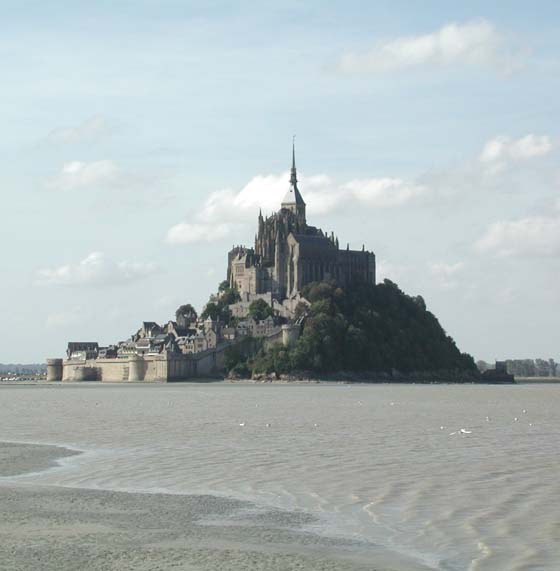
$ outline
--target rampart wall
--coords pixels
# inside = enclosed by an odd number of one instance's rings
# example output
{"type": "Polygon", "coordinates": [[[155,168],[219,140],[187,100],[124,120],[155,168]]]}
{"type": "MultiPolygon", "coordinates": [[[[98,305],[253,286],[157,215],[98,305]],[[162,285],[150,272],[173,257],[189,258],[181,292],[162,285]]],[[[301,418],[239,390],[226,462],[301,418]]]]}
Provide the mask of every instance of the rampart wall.
{"type": "Polygon", "coordinates": [[[132,355],[128,358],[99,359],[89,360],[66,360],[62,362],[62,371],[61,378],[56,378],[54,366],[49,380],[60,380],[68,382],[90,381],[111,382],[162,382],[186,380],[192,378],[213,376],[223,370],[225,361],[224,351],[231,343],[221,343],[214,349],[192,355],[173,354],[161,355],[148,355],[142,356],[132,355]]]}

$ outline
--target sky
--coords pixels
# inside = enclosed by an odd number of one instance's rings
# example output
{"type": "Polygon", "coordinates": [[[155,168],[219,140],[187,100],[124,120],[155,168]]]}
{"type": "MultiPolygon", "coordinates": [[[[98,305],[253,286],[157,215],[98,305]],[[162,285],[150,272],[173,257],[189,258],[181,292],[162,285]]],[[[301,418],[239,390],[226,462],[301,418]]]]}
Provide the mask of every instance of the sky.
{"type": "Polygon", "coordinates": [[[289,182],[292,137],[295,133],[299,187],[307,203],[308,222],[338,235],[342,247],[370,249],[377,255],[378,281],[391,278],[409,295],[421,295],[460,348],[478,359],[551,357],[559,360],[560,252],[560,42],[560,4],[552,1],[518,2],[378,1],[304,2],[190,2],[183,0],[22,1],[1,3],[0,186],[2,362],[36,362],[63,354],[70,339],[109,344],[130,337],[146,319],[166,323],[181,303],[193,303],[199,310],[226,274],[227,252],[234,244],[252,245],[259,208],[266,214],[277,210],[289,182]]]}

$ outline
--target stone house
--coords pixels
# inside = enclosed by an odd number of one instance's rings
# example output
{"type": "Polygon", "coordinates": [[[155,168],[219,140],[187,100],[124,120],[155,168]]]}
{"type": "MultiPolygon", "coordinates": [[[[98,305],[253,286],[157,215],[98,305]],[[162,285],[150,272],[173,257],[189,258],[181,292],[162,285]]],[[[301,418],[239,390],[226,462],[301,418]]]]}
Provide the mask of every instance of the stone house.
{"type": "Polygon", "coordinates": [[[97,342],[69,342],[66,351],[68,359],[77,359],[82,360],[89,359],[93,359],[97,358],[99,351],[99,347],[97,342]]]}

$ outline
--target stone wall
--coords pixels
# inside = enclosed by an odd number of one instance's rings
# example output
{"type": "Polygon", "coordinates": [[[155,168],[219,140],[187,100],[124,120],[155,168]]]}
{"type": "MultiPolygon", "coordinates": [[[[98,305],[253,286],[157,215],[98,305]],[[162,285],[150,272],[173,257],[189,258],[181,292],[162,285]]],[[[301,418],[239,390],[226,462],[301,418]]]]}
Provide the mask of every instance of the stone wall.
{"type": "MultiPolygon", "coordinates": [[[[132,355],[128,358],[100,359],[86,360],[68,360],[62,361],[62,382],[96,381],[101,382],[168,382],[216,376],[224,372],[225,356],[225,350],[233,343],[229,342],[222,342],[214,349],[199,353],[186,355],[172,353],[165,355],[148,355],[142,356],[132,355]]],[[[295,342],[299,334],[299,326],[286,325],[263,337],[264,345],[267,349],[278,343],[289,345],[295,342]]],[[[51,380],[59,380],[53,369],[51,380]]],[[[51,366],[55,365],[51,359],[51,366]]]]}
{"type": "MultiPolygon", "coordinates": [[[[214,349],[191,355],[174,354],[137,356],[133,355],[128,358],[124,358],[85,360],[67,360],[62,362],[62,381],[67,382],[93,381],[108,382],[162,382],[186,380],[191,378],[213,376],[223,371],[225,359],[224,351],[231,344],[227,342],[219,345],[214,349]]],[[[58,376],[53,373],[50,380],[60,380],[53,377],[58,376]]]]}
{"type": "Polygon", "coordinates": [[[241,294],[242,300],[229,306],[233,316],[243,319],[247,317],[249,313],[249,308],[252,302],[261,299],[265,301],[271,308],[275,302],[270,292],[261,294],[252,294],[245,292],[241,294]]]}
{"type": "Polygon", "coordinates": [[[129,381],[129,359],[97,359],[95,360],[86,360],[82,361],[70,360],[63,361],[63,372],[62,381],[121,381],[129,381]]]}

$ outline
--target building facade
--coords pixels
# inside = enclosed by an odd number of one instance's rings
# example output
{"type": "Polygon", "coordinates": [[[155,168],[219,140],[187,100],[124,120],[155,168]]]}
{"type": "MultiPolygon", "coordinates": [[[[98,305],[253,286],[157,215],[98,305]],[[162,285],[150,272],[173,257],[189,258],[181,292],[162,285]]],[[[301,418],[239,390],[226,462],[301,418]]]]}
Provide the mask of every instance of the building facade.
{"type": "Polygon", "coordinates": [[[255,296],[266,294],[279,301],[296,297],[303,287],[311,282],[334,280],[342,286],[358,281],[375,283],[376,275],[375,255],[372,251],[340,249],[338,239],[332,233],[329,237],[321,229],[307,224],[305,203],[299,190],[295,160],[295,149],[293,149],[291,174],[288,189],[279,211],[266,218],[259,212],[258,226],[254,247],[236,246],[229,252],[227,277],[231,287],[235,287],[240,293],[242,300],[250,300],[255,296]]]}

